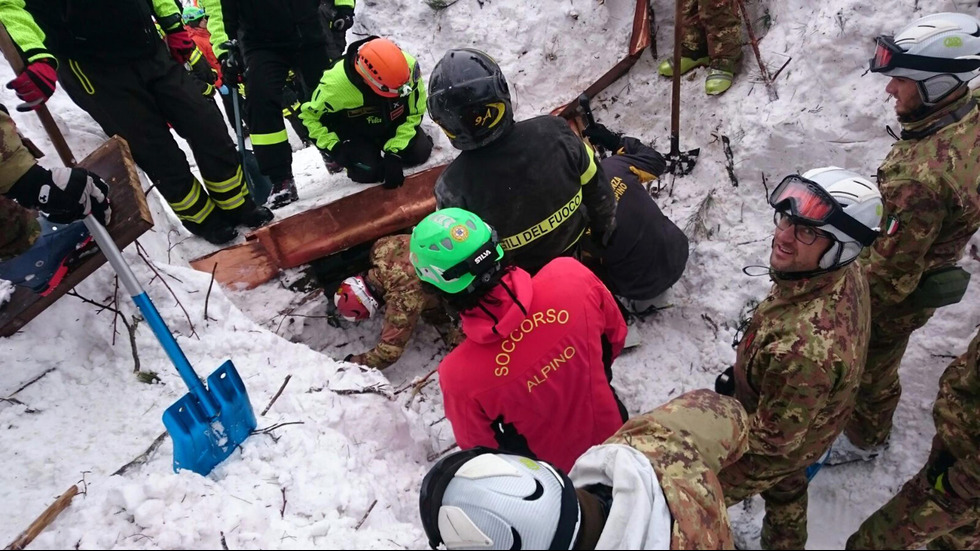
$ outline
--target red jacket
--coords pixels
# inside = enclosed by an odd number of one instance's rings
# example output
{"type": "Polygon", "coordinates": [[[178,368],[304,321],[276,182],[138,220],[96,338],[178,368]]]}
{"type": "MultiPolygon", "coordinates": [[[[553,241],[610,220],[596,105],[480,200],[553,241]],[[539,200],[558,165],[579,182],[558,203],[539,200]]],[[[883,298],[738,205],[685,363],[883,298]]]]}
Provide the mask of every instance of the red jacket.
{"type": "Polygon", "coordinates": [[[210,34],[207,29],[199,27],[192,27],[188,25],[184,27],[192,39],[203,54],[212,68],[218,72],[217,79],[214,84],[215,88],[220,88],[222,84],[221,75],[221,69],[212,48],[210,34]]]}
{"type": "Polygon", "coordinates": [[[515,452],[529,452],[568,472],[576,459],[590,447],[601,443],[625,422],[610,384],[612,360],[619,355],[624,343],[627,327],[614,298],[593,273],[573,258],[560,257],[545,265],[533,278],[523,270],[515,268],[483,300],[480,306],[461,313],[466,340],[443,360],[438,369],[446,413],[460,449],[484,446],[515,452]],[[508,287],[517,301],[507,292],[508,287]]]}

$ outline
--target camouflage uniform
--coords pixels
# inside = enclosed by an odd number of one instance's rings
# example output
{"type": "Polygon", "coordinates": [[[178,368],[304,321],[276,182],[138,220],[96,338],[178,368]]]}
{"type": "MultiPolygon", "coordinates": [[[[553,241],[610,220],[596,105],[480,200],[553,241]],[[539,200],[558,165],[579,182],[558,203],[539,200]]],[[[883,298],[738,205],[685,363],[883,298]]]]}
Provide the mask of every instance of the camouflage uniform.
{"type": "MultiPolygon", "coordinates": [[[[878,171],[878,180],[884,202],[886,218],[883,234],[861,260],[866,268],[871,292],[873,319],[872,338],[854,416],[845,431],[849,439],[859,447],[868,448],[882,444],[887,440],[901,392],[898,369],[911,333],[926,323],[935,310],[917,308],[908,299],[928,272],[956,264],[970,238],[980,226],[980,189],[977,175],[980,171],[980,111],[975,107],[961,119],[921,139],[903,139],[895,143],[878,171]],[[895,222],[898,228],[887,235],[895,222]]],[[[903,124],[903,133],[922,131],[980,96],[977,91],[972,98],[968,95],[921,121],[903,124]]]]}
{"type": "Polygon", "coordinates": [[[683,395],[648,413],[631,419],[603,444],[628,445],[643,453],[650,461],[660,483],[672,517],[671,549],[735,549],[721,483],[717,480],[719,471],[738,460],[747,449],[749,418],[737,400],[706,390],[698,390],[683,395]]]}
{"type": "Polygon", "coordinates": [[[966,353],[950,364],[940,380],[938,396],[933,411],[937,434],[927,463],[889,502],[867,519],[847,541],[847,549],[914,549],[927,545],[931,549],[980,549],[980,420],[977,415],[980,406],[980,331],[966,353]],[[946,484],[938,483],[948,491],[937,489],[937,480],[942,475],[946,484]]]}
{"type": "MultiPolygon", "coordinates": [[[[409,235],[398,235],[378,239],[372,247],[370,255],[372,267],[364,277],[369,286],[386,305],[381,339],[374,349],[352,357],[350,361],[383,370],[399,359],[420,317],[424,316],[435,323],[448,322],[448,317],[442,312],[442,308],[436,297],[425,292],[409,259],[409,235]]],[[[450,346],[459,342],[459,332],[451,327],[448,339],[450,346]]]]}
{"type": "Polygon", "coordinates": [[[737,397],[751,415],[749,450],[738,462],[719,473],[727,502],[730,506],[761,492],[766,504],[766,515],[763,523],[762,546],[768,549],[803,549],[807,539],[807,483],[805,469],[823,454],[842,430],[853,408],[870,333],[870,317],[867,281],[856,263],[809,279],[791,280],[777,279],[769,295],[758,307],[738,347],[734,371],[737,397]]]}
{"type": "MultiPolygon", "coordinates": [[[[24,208],[12,200],[0,195],[0,261],[19,255],[29,249],[40,234],[40,226],[36,218],[37,214],[33,211],[24,208]]],[[[4,110],[0,110],[0,194],[5,193],[35,164],[35,159],[24,145],[16,130],[14,122],[4,110]]]]}
{"type": "Polygon", "coordinates": [[[732,0],[683,0],[682,35],[682,51],[684,56],[696,58],[708,55],[713,62],[724,60],[730,62],[733,67],[741,58],[741,20],[736,10],[736,3],[732,0]]]}

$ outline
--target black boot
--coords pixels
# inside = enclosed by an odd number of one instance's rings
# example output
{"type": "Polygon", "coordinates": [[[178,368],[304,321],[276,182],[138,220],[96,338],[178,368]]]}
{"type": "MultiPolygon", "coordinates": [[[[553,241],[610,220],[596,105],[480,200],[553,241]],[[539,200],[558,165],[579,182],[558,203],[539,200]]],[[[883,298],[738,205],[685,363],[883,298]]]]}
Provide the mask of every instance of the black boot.
{"type": "Polygon", "coordinates": [[[239,234],[235,226],[229,223],[220,209],[216,209],[207,216],[203,222],[199,223],[188,221],[183,221],[184,226],[193,234],[198,236],[215,245],[221,245],[229,242],[237,238],[239,234]]]}
{"type": "Polygon", "coordinates": [[[293,177],[289,177],[273,184],[273,188],[268,200],[271,208],[274,209],[280,208],[298,200],[298,192],[293,177]]]}
{"type": "Polygon", "coordinates": [[[275,215],[269,208],[262,206],[256,205],[251,196],[247,196],[244,204],[234,209],[225,212],[225,215],[228,220],[237,225],[243,225],[253,229],[263,226],[273,220],[275,215]]]}

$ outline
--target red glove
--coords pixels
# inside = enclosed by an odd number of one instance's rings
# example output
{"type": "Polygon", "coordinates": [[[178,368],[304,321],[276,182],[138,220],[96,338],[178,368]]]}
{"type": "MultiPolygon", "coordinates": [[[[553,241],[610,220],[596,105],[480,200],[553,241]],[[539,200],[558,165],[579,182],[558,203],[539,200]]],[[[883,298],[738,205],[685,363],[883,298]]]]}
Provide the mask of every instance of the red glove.
{"type": "Polygon", "coordinates": [[[166,40],[172,56],[177,62],[182,64],[188,61],[196,48],[196,44],[184,28],[180,26],[179,30],[166,34],[166,40]]]}
{"type": "Polygon", "coordinates": [[[55,91],[57,79],[55,60],[49,58],[44,58],[29,64],[21,74],[7,84],[6,88],[15,90],[17,97],[25,102],[17,106],[18,111],[25,112],[33,110],[50,98],[55,91]]]}

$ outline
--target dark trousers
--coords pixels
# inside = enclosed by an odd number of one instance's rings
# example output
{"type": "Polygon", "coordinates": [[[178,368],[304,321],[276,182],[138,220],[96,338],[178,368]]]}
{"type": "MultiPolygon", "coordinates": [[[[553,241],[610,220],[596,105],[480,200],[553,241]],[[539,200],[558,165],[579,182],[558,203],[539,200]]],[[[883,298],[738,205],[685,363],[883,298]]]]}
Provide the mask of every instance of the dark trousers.
{"type": "MultiPolygon", "coordinates": [[[[361,183],[374,183],[384,181],[384,169],[382,153],[382,147],[385,140],[381,141],[372,140],[359,137],[349,138],[350,150],[350,158],[347,173],[351,180],[361,183]]],[[[433,147],[433,141],[420,127],[416,127],[416,135],[399,155],[400,155],[403,166],[408,167],[416,166],[428,160],[433,147]]]]}
{"type": "Polygon", "coordinates": [[[238,155],[216,104],[200,93],[200,87],[184,69],[172,60],[162,41],[153,55],[128,62],[110,63],[61,59],[58,74],[63,87],[74,102],[92,116],[109,136],[117,134],[126,139],[137,163],[148,175],[179,217],[186,222],[200,224],[216,207],[228,210],[242,206],[247,195],[238,155]],[[190,145],[207,189],[206,193],[191,172],[186,157],[172,136],[168,123],[190,145]]]}
{"type": "Polygon", "coordinates": [[[300,76],[309,88],[315,87],[330,62],[323,44],[297,49],[271,49],[267,48],[251,49],[246,52],[246,92],[249,110],[248,120],[253,148],[262,172],[275,183],[292,177],[291,163],[292,153],[288,141],[283,114],[283,90],[290,68],[300,76]]]}

